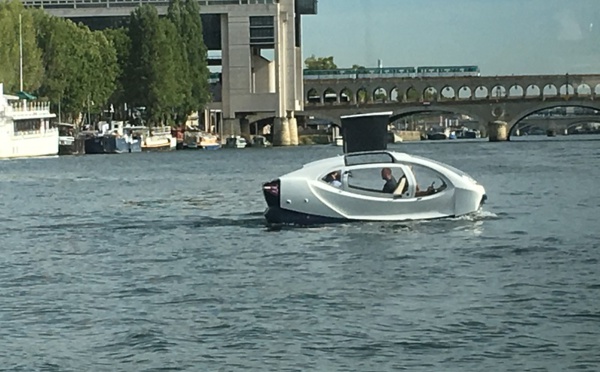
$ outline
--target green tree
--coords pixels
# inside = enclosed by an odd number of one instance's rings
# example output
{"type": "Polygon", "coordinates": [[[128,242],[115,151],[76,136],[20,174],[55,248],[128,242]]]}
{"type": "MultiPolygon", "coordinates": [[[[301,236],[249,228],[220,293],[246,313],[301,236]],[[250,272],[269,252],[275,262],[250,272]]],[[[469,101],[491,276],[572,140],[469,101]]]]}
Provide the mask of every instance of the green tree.
{"type": "Polygon", "coordinates": [[[60,103],[62,112],[71,120],[75,120],[84,111],[99,113],[105,106],[109,97],[113,94],[118,71],[116,51],[102,32],[92,32],[85,26],[76,24],[69,20],[53,17],[46,14],[37,14],[38,43],[42,50],[45,74],[44,80],[39,92],[49,98],[53,102],[60,103]]]}
{"type": "Polygon", "coordinates": [[[33,12],[27,9],[18,1],[10,1],[6,2],[0,2],[0,67],[0,80],[4,83],[6,91],[18,91],[20,87],[20,44],[19,40],[20,36],[19,16],[21,16],[21,24],[23,67],[23,90],[32,92],[36,91],[41,84],[43,76],[43,68],[41,52],[36,43],[36,34],[34,22],[33,12]]]}
{"type": "Polygon", "coordinates": [[[117,77],[115,84],[115,89],[108,101],[116,107],[123,107],[127,102],[128,95],[125,89],[125,67],[129,58],[129,54],[131,43],[128,34],[128,30],[122,27],[115,29],[106,28],[103,32],[107,39],[115,50],[117,59],[116,71],[117,77]]]}
{"type": "Polygon", "coordinates": [[[191,84],[189,78],[189,71],[186,67],[186,55],[183,43],[175,25],[169,19],[160,19],[160,28],[165,38],[160,40],[162,43],[161,50],[163,50],[162,59],[156,62],[156,73],[167,78],[158,80],[155,89],[157,99],[155,107],[159,110],[153,118],[161,124],[173,125],[183,117],[186,118],[189,111],[188,101],[190,96],[191,84]],[[159,94],[159,92],[171,92],[167,95],[159,94]]]}
{"type": "Polygon", "coordinates": [[[36,22],[38,33],[38,44],[42,50],[43,62],[45,74],[43,82],[39,90],[40,94],[49,98],[51,102],[61,103],[61,109],[66,112],[71,110],[70,114],[75,115],[81,107],[65,107],[64,101],[75,101],[70,97],[66,97],[66,93],[74,76],[77,76],[77,71],[79,67],[73,57],[73,49],[77,47],[73,39],[75,27],[70,21],[63,19],[52,17],[46,13],[41,12],[36,14],[36,22]]]}
{"type": "Polygon", "coordinates": [[[183,44],[175,26],[169,19],[159,19],[156,7],[149,5],[142,5],[131,14],[128,34],[131,41],[128,61],[125,69],[126,73],[126,90],[129,95],[129,102],[135,106],[145,106],[151,125],[155,123],[168,124],[176,116],[189,91],[189,86],[186,81],[186,73],[183,49],[183,44]]]}
{"type": "Polygon", "coordinates": [[[197,1],[191,0],[184,0],[183,6],[181,0],[171,0],[168,9],[168,18],[174,24],[183,45],[182,51],[183,63],[181,67],[185,77],[181,84],[187,89],[185,99],[174,114],[175,124],[182,124],[191,112],[202,110],[210,98],[208,82],[209,73],[207,61],[207,49],[204,43],[202,26],[199,7],[197,1]]]}
{"type": "Polygon", "coordinates": [[[87,42],[88,47],[84,56],[85,63],[87,70],[84,77],[88,85],[88,89],[90,102],[94,102],[94,107],[89,110],[96,113],[107,108],[108,101],[115,91],[119,69],[117,56],[115,48],[101,31],[91,31],[86,27],[80,27],[81,30],[87,42]]]}
{"type": "Polygon", "coordinates": [[[307,69],[314,70],[324,70],[337,69],[337,65],[334,62],[334,56],[324,57],[316,57],[313,55],[305,60],[305,65],[307,69]]]}
{"type": "Polygon", "coordinates": [[[211,99],[208,80],[210,73],[208,67],[208,53],[207,48],[204,42],[202,21],[200,15],[200,8],[196,0],[185,0],[185,10],[183,22],[186,31],[184,41],[187,52],[188,63],[190,67],[190,80],[192,84],[191,106],[192,110],[198,111],[202,110],[211,99]]]}

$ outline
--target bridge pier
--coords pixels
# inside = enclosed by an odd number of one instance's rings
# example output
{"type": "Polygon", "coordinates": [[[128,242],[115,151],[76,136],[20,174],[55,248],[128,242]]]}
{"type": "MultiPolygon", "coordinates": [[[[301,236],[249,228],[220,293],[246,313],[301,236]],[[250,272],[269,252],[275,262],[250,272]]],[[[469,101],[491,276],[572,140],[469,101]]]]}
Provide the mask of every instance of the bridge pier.
{"type": "Polygon", "coordinates": [[[289,129],[290,137],[290,145],[292,146],[296,146],[299,144],[298,129],[297,120],[292,111],[288,116],[289,129]]]}
{"type": "Polygon", "coordinates": [[[246,140],[250,142],[251,137],[250,128],[250,124],[249,120],[245,117],[244,118],[240,118],[240,128],[241,136],[245,138],[246,140]]]}
{"type": "Polygon", "coordinates": [[[228,137],[233,136],[237,136],[241,134],[241,130],[240,119],[236,118],[224,118],[223,121],[222,136],[221,140],[223,140],[228,137]]]}
{"type": "Polygon", "coordinates": [[[299,143],[298,133],[297,120],[294,116],[293,112],[288,112],[287,117],[277,117],[274,119],[273,130],[273,146],[297,146],[299,143]]]}
{"type": "Polygon", "coordinates": [[[494,142],[507,141],[508,139],[508,134],[507,130],[508,124],[503,121],[497,120],[488,123],[488,133],[490,142],[494,142]]]}
{"type": "Polygon", "coordinates": [[[275,117],[273,125],[273,146],[287,146],[291,145],[289,122],[287,118],[275,117]]]}

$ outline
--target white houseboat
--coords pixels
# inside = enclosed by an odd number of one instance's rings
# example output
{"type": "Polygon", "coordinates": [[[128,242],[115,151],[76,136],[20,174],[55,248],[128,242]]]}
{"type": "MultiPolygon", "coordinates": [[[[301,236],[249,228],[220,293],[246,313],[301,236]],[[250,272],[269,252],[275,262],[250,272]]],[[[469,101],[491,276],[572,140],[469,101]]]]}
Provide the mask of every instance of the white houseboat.
{"type": "Polygon", "coordinates": [[[58,156],[59,146],[59,129],[51,127],[51,120],[57,116],[50,112],[50,102],[42,102],[30,101],[11,95],[4,94],[4,85],[0,82],[0,159],[51,156],[58,156]]]}

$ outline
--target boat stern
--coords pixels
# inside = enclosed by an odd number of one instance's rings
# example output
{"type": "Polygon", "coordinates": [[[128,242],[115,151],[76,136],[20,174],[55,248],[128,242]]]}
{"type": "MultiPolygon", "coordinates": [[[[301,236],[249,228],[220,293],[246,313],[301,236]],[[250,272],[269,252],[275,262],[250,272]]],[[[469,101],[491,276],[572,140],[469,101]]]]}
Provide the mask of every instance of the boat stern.
{"type": "Polygon", "coordinates": [[[267,204],[267,208],[264,215],[268,223],[282,223],[281,219],[280,196],[280,181],[281,180],[277,179],[263,184],[262,189],[265,200],[267,204]]]}

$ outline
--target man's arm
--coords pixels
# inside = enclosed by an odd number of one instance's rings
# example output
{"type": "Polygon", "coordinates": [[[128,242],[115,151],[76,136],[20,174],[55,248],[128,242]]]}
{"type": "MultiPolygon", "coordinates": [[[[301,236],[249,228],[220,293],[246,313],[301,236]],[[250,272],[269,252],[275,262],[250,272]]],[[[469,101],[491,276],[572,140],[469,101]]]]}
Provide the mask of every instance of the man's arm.
{"type": "Polygon", "coordinates": [[[436,193],[436,190],[431,186],[429,186],[427,190],[423,191],[417,191],[415,194],[416,197],[425,196],[431,195],[436,193]]]}

